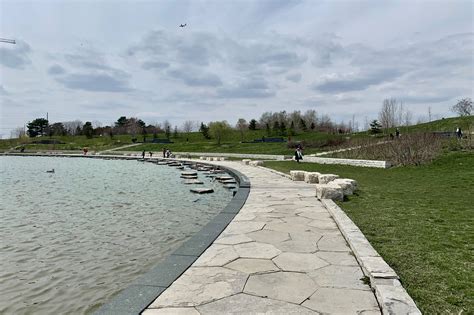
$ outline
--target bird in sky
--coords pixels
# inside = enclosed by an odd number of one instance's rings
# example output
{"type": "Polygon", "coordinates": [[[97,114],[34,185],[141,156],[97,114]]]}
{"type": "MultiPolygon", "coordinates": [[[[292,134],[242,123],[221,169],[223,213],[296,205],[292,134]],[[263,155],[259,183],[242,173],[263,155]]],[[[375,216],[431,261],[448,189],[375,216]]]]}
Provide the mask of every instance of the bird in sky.
{"type": "Polygon", "coordinates": [[[184,27],[188,24],[180,24],[179,28],[180,27],[184,27]]]}

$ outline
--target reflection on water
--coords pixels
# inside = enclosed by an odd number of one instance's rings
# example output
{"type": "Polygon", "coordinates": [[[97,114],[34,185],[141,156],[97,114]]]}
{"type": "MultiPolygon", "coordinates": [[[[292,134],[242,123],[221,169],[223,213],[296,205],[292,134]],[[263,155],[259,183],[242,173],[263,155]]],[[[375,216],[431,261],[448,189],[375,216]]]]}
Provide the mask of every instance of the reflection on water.
{"type": "Polygon", "coordinates": [[[216,193],[207,195],[195,195],[189,192],[190,186],[181,184],[180,171],[170,167],[135,161],[37,157],[0,157],[0,314],[79,314],[92,312],[178,246],[204,225],[230,201],[231,193],[199,174],[206,187],[214,187],[216,193]],[[54,168],[54,173],[45,172],[54,168]]]}

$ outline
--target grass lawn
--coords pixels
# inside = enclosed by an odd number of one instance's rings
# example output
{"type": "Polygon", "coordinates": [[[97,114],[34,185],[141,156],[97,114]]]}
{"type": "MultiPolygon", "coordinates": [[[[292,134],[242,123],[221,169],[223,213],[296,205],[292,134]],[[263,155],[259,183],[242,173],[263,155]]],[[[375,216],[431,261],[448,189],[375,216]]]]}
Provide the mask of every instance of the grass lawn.
{"type": "Polygon", "coordinates": [[[428,165],[416,167],[402,167],[387,169],[378,169],[333,165],[287,162],[265,162],[265,166],[284,172],[294,169],[338,174],[342,177],[352,178],[358,181],[360,188],[357,194],[340,203],[341,206],[362,231],[374,247],[401,278],[402,283],[424,314],[472,314],[474,310],[474,153],[470,152],[447,153],[428,165]]]}

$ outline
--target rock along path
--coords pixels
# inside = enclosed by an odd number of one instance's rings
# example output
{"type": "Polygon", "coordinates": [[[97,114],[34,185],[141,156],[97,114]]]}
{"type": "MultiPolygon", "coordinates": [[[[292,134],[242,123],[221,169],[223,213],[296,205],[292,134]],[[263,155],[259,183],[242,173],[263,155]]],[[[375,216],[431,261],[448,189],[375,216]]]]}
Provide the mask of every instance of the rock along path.
{"type": "Polygon", "coordinates": [[[295,182],[264,169],[245,165],[235,162],[218,162],[218,164],[236,169],[250,178],[251,188],[247,201],[239,213],[210,247],[166,290],[142,313],[146,315],[161,314],[312,314],[357,314],[364,315],[381,314],[375,297],[369,286],[362,281],[363,274],[356,260],[326,208],[316,199],[314,186],[303,182],[295,182]]]}

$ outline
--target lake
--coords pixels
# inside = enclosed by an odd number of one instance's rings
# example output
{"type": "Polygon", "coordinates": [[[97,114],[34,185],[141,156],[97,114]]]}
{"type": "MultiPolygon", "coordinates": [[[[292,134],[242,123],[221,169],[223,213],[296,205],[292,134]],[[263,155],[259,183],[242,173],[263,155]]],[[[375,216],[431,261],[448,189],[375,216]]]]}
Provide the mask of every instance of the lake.
{"type": "Polygon", "coordinates": [[[199,179],[205,182],[203,186],[214,188],[215,193],[204,195],[193,194],[188,190],[194,185],[184,185],[180,176],[181,171],[172,167],[137,161],[50,157],[34,157],[2,156],[0,160],[0,185],[1,193],[0,216],[0,314],[83,314],[92,312],[188,239],[225,207],[232,197],[233,193],[200,174],[199,179]],[[52,168],[55,173],[48,173],[52,168]]]}

